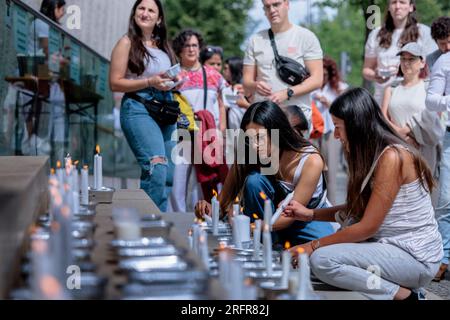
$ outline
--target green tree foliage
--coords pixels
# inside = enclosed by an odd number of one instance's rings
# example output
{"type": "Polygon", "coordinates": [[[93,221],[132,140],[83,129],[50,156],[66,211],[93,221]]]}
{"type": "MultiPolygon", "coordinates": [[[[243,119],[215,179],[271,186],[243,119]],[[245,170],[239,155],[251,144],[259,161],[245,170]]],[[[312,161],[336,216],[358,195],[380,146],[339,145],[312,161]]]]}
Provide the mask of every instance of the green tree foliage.
{"type": "Polygon", "coordinates": [[[192,28],[201,32],[207,44],[216,45],[223,47],[226,56],[235,55],[243,56],[240,48],[245,36],[245,27],[247,20],[247,15],[253,4],[253,0],[164,0],[165,11],[167,16],[167,21],[169,32],[172,37],[181,30],[185,28],[192,28]]]}

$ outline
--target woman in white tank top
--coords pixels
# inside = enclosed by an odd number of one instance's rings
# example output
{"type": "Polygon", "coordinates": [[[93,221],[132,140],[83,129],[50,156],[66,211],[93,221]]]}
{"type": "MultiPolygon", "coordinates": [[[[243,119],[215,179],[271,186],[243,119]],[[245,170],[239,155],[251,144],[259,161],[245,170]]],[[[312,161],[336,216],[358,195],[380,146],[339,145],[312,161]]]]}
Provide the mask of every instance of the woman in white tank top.
{"type": "MultiPolygon", "coordinates": [[[[335,127],[335,137],[341,140],[349,166],[349,181],[346,205],[331,208],[311,210],[293,201],[285,210],[286,215],[304,221],[318,220],[323,221],[337,220],[342,223],[342,228],[336,233],[301,246],[311,257],[311,268],[315,275],[323,281],[337,287],[357,291],[372,299],[417,300],[420,296],[418,290],[430,282],[439,268],[443,254],[442,241],[434,215],[430,194],[434,185],[431,173],[423,158],[412,148],[389,126],[376,102],[367,90],[357,87],[345,93],[334,102],[330,109],[335,127]]],[[[293,247],[292,252],[296,252],[299,247],[293,247]]]]}

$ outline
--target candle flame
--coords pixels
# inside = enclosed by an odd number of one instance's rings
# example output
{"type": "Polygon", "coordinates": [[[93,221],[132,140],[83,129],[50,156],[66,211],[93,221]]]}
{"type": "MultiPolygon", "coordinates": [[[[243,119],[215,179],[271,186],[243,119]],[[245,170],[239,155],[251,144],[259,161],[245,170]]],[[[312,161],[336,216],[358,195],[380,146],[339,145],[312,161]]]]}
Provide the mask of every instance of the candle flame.
{"type": "Polygon", "coordinates": [[[57,279],[54,277],[49,275],[45,275],[40,279],[39,284],[39,286],[41,290],[45,297],[52,299],[57,299],[61,292],[61,286],[57,279]]]}
{"type": "Polygon", "coordinates": [[[238,196],[235,198],[235,204],[239,204],[240,200],[238,196]]]}
{"type": "Polygon", "coordinates": [[[255,213],[254,212],[253,217],[256,221],[257,220],[259,219],[259,216],[255,213]]]}
{"type": "Polygon", "coordinates": [[[96,153],[99,154],[100,154],[100,152],[101,150],[99,145],[96,145],[96,153]]]}
{"type": "Polygon", "coordinates": [[[226,247],[226,243],[222,241],[219,243],[219,250],[224,250],[226,247]]]}
{"type": "Polygon", "coordinates": [[[61,213],[65,218],[69,218],[70,216],[70,208],[67,206],[65,206],[61,208],[61,213]]]}
{"type": "Polygon", "coordinates": [[[301,248],[297,248],[297,252],[298,254],[302,254],[305,253],[305,249],[300,247],[301,248]]]}
{"type": "Polygon", "coordinates": [[[58,160],[56,163],[57,170],[58,169],[62,168],[61,167],[61,161],[58,160]]]}
{"type": "Polygon", "coordinates": [[[244,285],[247,286],[249,286],[253,285],[253,281],[249,278],[246,278],[244,281],[244,285]]]}
{"type": "Polygon", "coordinates": [[[52,175],[56,174],[55,173],[55,169],[53,168],[51,168],[50,173],[52,175]]]}
{"type": "Polygon", "coordinates": [[[255,223],[251,223],[250,226],[252,231],[253,230],[256,228],[255,223]]]}
{"type": "Polygon", "coordinates": [[[213,197],[217,197],[218,196],[218,192],[217,194],[216,190],[213,189],[212,194],[213,192],[213,197]]]}
{"type": "Polygon", "coordinates": [[[202,243],[206,241],[205,235],[204,237],[203,235],[199,237],[199,241],[202,243]]]}
{"type": "Polygon", "coordinates": [[[288,241],[286,241],[284,246],[285,250],[286,250],[290,249],[291,245],[292,244],[288,241]]]}
{"type": "Polygon", "coordinates": [[[78,166],[79,162],[79,160],[75,160],[74,163],[75,166],[78,166]]]}
{"type": "Polygon", "coordinates": [[[266,194],[262,191],[259,193],[260,197],[264,200],[267,200],[267,198],[266,194]]]}
{"type": "Polygon", "coordinates": [[[188,234],[190,236],[192,236],[193,232],[192,229],[189,229],[188,234]]]}

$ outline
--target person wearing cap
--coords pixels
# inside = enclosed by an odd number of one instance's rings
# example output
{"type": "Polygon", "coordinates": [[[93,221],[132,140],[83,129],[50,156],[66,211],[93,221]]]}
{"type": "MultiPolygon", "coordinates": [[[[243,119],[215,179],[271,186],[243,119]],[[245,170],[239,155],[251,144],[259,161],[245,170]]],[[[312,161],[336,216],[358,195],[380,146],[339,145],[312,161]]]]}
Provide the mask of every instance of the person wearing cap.
{"type": "Polygon", "coordinates": [[[438,18],[432,23],[431,28],[431,34],[433,38],[436,42],[439,49],[428,55],[426,59],[430,70],[433,68],[434,64],[441,55],[450,52],[450,17],[444,16],[438,18]]]}
{"type": "Polygon", "coordinates": [[[417,0],[385,0],[388,4],[387,11],[383,24],[379,27],[375,28],[369,35],[365,47],[365,56],[363,70],[363,76],[366,80],[374,82],[375,91],[374,96],[377,102],[381,105],[385,88],[396,82],[396,75],[398,71],[399,64],[399,60],[396,55],[400,48],[407,43],[412,42],[417,42],[422,45],[427,55],[437,49],[437,45],[431,36],[430,27],[423,24],[419,23],[416,6],[417,0]]]}
{"type": "Polygon", "coordinates": [[[438,205],[436,209],[436,214],[441,234],[443,239],[444,253],[444,257],[441,264],[441,268],[435,278],[437,281],[443,279],[447,270],[450,256],[450,51],[440,57],[436,62],[433,68],[429,86],[427,92],[426,105],[428,110],[436,112],[443,112],[447,111],[448,117],[446,130],[443,141],[443,147],[440,168],[440,191],[438,205]]]}
{"type": "Polygon", "coordinates": [[[426,160],[434,176],[437,176],[436,166],[440,148],[440,138],[442,134],[442,129],[439,124],[439,118],[437,113],[426,113],[426,84],[424,80],[428,77],[428,68],[426,64],[423,49],[418,43],[414,42],[405,45],[397,54],[400,58],[400,68],[398,76],[404,79],[396,86],[390,86],[386,88],[382,105],[382,111],[384,115],[397,132],[408,142],[419,149],[422,155],[426,160]],[[432,132],[437,132],[432,136],[435,138],[426,140],[432,132]]]}

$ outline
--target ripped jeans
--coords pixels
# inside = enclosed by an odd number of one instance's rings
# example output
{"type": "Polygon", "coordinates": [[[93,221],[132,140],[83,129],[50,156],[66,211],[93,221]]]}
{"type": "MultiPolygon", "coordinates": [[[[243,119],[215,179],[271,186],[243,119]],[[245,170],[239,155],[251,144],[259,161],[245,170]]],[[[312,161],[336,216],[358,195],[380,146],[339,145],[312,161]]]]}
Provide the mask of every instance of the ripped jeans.
{"type": "MultiPolygon", "coordinates": [[[[140,103],[132,99],[124,97],[122,101],[120,116],[121,127],[128,142],[142,170],[140,187],[146,192],[162,212],[166,211],[168,197],[170,193],[173,180],[173,173],[174,165],[171,158],[171,154],[176,142],[171,140],[172,133],[176,130],[176,125],[160,125],[150,116],[144,106],[140,103]]],[[[138,94],[146,98],[152,93],[148,91],[143,91],[138,94]]]]}

